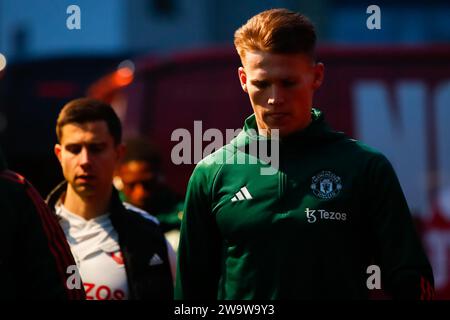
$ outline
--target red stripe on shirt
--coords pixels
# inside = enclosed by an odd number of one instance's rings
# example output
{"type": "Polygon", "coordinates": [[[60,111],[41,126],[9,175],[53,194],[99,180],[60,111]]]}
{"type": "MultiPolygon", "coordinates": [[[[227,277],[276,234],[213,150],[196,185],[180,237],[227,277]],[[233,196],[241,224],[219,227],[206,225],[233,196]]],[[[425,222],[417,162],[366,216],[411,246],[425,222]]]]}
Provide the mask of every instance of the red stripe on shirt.
{"type": "Polygon", "coordinates": [[[430,282],[428,281],[427,280],[428,285],[429,295],[429,300],[433,300],[434,296],[434,289],[430,282]]]}
{"type": "Polygon", "coordinates": [[[70,248],[66,241],[66,238],[56,218],[49,209],[35,188],[21,175],[11,171],[7,170],[0,173],[0,177],[4,178],[18,184],[25,185],[27,194],[31,200],[37,211],[41,220],[44,232],[47,238],[49,248],[55,259],[56,265],[61,279],[66,290],[67,298],[75,300],[81,300],[86,298],[83,289],[76,289],[72,290],[67,287],[67,280],[68,276],[65,269],[66,268],[71,265],[76,265],[70,250],[70,248]]]}
{"type": "Polygon", "coordinates": [[[75,265],[75,262],[70,254],[70,249],[66,241],[64,234],[61,229],[57,220],[52,218],[52,214],[36,190],[24,177],[19,174],[9,170],[5,170],[0,173],[0,176],[12,182],[25,185],[26,191],[41,219],[43,229],[46,236],[49,249],[55,259],[57,269],[62,280],[68,299],[84,299],[83,290],[69,290],[67,287],[67,276],[65,268],[70,265],[75,265]]]}
{"type": "Polygon", "coordinates": [[[63,281],[66,292],[69,299],[83,299],[83,292],[80,290],[67,288],[67,280],[68,276],[66,268],[71,265],[76,265],[76,264],[70,252],[70,248],[66,242],[66,238],[55,216],[51,212],[38,193],[28,182],[26,191],[33,202],[40,216],[43,228],[48,240],[48,245],[55,258],[57,267],[61,278],[63,281]]]}
{"type": "Polygon", "coordinates": [[[424,300],[424,291],[425,293],[424,284],[424,280],[422,276],[420,279],[420,285],[421,289],[420,300],[424,300]]]}
{"type": "Polygon", "coordinates": [[[4,170],[4,171],[0,173],[0,176],[9,180],[13,182],[25,185],[25,178],[19,174],[16,173],[9,170],[4,170]]]}
{"type": "Polygon", "coordinates": [[[420,300],[432,300],[434,297],[434,289],[430,282],[422,276],[421,277],[421,293],[420,300]]]}

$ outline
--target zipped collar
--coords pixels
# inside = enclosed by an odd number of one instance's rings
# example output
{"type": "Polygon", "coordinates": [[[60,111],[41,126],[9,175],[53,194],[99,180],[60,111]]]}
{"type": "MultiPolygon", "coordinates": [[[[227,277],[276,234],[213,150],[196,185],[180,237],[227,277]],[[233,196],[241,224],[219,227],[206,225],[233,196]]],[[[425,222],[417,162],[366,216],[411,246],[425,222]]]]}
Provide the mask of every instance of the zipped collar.
{"type": "MultiPolygon", "coordinates": [[[[49,194],[46,199],[46,202],[53,212],[55,206],[61,197],[67,189],[67,181],[63,181],[54,188],[49,194]]],[[[121,201],[117,191],[113,186],[113,190],[111,195],[111,199],[109,204],[108,211],[111,215],[115,215],[119,212],[122,212],[126,210],[121,201]]]]}
{"type": "MultiPolygon", "coordinates": [[[[280,139],[280,146],[296,146],[330,142],[346,138],[345,134],[341,132],[337,132],[331,129],[325,121],[324,113],[316,108],[312,108],[311,113],[311,123],[304,129],[293,133],[280,139]]],[[[258,131],[255,114],[251,114],[245,121],[244,127],[237,137],[230,142],[237,148],[241,148],[252,142],[258,141],[268,141],[272,138],[264,136],[258,134],[258,131]]]]}

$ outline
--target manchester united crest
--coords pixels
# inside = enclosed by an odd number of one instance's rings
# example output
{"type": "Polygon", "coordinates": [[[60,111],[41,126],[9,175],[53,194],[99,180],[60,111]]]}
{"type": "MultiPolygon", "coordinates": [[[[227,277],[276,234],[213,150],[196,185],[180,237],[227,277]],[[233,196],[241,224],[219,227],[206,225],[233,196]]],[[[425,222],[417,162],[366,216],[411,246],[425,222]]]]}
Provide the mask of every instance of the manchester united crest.
{"type": "Polygon", "coordinates": [[[341,178],[330,171],[323,171],[316,175],[312,179],[311,190],[315,196],[321,199],[329,200],[335,198],[339,193],[342,188],[341,178]]]}

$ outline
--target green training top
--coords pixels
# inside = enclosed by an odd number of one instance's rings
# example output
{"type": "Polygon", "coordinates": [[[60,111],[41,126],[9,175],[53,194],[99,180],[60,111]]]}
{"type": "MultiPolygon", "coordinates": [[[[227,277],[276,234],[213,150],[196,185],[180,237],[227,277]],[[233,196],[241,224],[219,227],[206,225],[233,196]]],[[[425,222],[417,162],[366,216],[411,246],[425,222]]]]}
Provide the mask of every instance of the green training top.
{"type": "MultiPolygon", "coordinates": [[[[254,145],[273,141],[258,135],[254,114],[246,119],[244,129],[234,140],[198,163],[189,181],[181,230],[175,299],[313,299],[317,298],[364,299],[368,297],[367,278],[376,273],[368,266],[377,264],[381,271],[382,288],[396,298],[429,298],[432,293],[433,278],[431,268],[414,228],[410,213],[396,175],[389,161],[379,152],[328,127],[321,111],[312,109],[312,122],[308,127],[279,141],[279,165],[272,161],[273,175],[262,174],[262,169],[271,167],[255,151],[254,145]]],[[[270,144],[266,154],[278,155],[277,149],[270,144]]],[[[372,277],[369,283],[376,284],[372,277]]]]}

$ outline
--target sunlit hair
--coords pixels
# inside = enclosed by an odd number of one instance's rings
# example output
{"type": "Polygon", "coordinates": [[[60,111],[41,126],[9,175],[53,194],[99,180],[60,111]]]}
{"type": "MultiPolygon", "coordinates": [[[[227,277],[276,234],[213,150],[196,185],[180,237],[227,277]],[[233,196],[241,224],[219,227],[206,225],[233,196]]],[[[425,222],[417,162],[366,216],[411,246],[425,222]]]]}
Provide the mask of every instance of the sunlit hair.
{"type": "Polygon", "coordinates": [[[121,143],[122,133],[121,122],[114,110],[110,105],[101,101],[90,98],[79,98],[69,102],[63,107],[58,116],[56,127],[56,132],[59,142],[61,142],[62,136],[62,128],[68,124],[82,124],[87,122],[100,121],[105,121],[109,131],[116,145],[121,143]]]}
{"type": "Polygon", "coordinates": [[[314,26],[306,16],[286,9],[272,9],[260,13],[254,16],[236,31],[234,35],[234,44],[242,61],[244,61],[246,51],[261,51],[265,52],[286,54],[295,53],[304,53],[314,59],[314,54],[316,42],[316,35],[314,26]]]}

